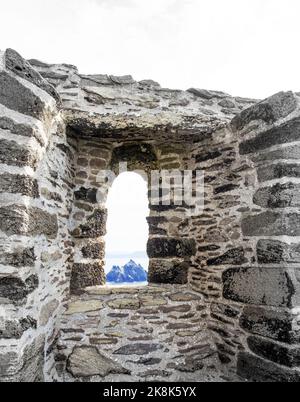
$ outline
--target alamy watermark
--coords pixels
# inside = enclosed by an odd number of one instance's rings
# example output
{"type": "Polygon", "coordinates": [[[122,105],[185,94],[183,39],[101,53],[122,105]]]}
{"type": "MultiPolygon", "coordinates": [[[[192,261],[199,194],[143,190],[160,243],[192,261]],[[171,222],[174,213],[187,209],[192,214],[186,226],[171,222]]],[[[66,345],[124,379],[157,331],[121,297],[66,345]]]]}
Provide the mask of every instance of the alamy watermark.
{"type": "MultiPolygon", "coordinates": [[[[150,206],[157,207],[172,207],[176,208],[180,207],[184,208],[185,213],[190,216],[196,216],[202,214],[204,209],[204,172],[201,170],[184,170],[174,169],[172,170],[152,170],[148,173],[143,170],[135,170],[130,172],[136,173],[143,177],[147,184],[149,191],[149,200],[150,206]]],[[[112,185],[115,179],[122,173],[129,172],[127,162],[120,162],[118,175],[111,170],[100,170],[96,179],[98,184],[97,201],[102,204],[105,200],[105,193],[112,185]]]]}

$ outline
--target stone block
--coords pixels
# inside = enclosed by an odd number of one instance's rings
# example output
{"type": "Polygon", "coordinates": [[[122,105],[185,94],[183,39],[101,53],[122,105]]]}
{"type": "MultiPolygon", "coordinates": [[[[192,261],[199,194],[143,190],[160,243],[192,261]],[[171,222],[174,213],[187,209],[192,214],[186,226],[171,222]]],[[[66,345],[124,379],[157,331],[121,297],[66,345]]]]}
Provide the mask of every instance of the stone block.
{"type": "Polygon", "coordinates": [[[100,311],[103,307],[103,303],[99,300],[77,300],[68,304],[67,309],[65,313],[66,315],[83,314],[91,312],[100,311]]]}
{"type": "Polygon", "coordinates": [[[22,56],[12,49],[7,49],[4,55],[5,65],[6,69],[12,72],[18,76],[30,82],[46,92],[51,96],[57,101],[60,101],[60,97],[52,85],[47,81],[31,66],[29,62],[22,58],[22,56]]]}
{"type": "Polygon", "coordinates": [[[157,237],[149,239],[147,247],[148,256],[151,258],[157,258],[180,257],[187,257],[192,256],[196,254],[196,243],[194,239],[181,239],[173,238],[157,237]]]}
{"type": "Polygon", "coordinates": [[[214,189],[214,194],[216,195],[230,192],[239,188],[239,185],[234,185],[236,184],[228,183],[230,184],[223,185],[218,187],[214,189]]]}
{"type": "MultiPolygon", "coordinates": [[[[276,161],[281,159],[286,160],[296,160],[300,159],[300,146],[295,144],[291,145],[289,145],[283,146],[278,149],[270,151],[260,152],[255,154],[251,156],[252,160],[256,162],[269,162],[276,161]]],[[[263,180],[264,174],[264,170],[263,172],[264,167],[262,167],[262,173],[261,175],[263,180]]],[[[268,172],[266,172],[266,177],[268,174],[268,172]]]]}
{"type": "Polygon", "coordinates": [[[276,343],[271,340],[256,336],[250,336],[247,340],[250,350],[255,354],[272,361],[278,364],[293,368],[300,367],[300,350],[299,346],[289,346],[285,344],[276,343]]]}
{"type": "Polygon", "coordinates": [[[243,247],[238,247],[238,248],[227,250],[224,254],[219,256],[220,257],[211,258],[207,260],[207,264],[208,266],[217,265],[239,265],[244,264],[247,260],[245,259],[245,255],[243,247]]]}
{"type": "Polygon", "coordinates": [[[45,104],[43,100],[30,88],[15,77],[7,72],[0,69],[0,103],[6,107],[17,112],[34,117],[38,119],[43,117],[45,109],[45,104]]]}
{"type": "Polygon", "coordinates": [[[77,378],[82,377],[87,377],[98,376],[105,377],[110,374],[130,374],[130,371],[124,368],[117,362],[101,354],[96,347],[86,346],[76,346],[68,358],[67,363],[67,371],[75,377],[77,378]]]}
{"type": "Polygon", "coordinates": [[[263,239],[258,241],[257,246],[257,257],[260,264],[285,263],[300,263],[300,245],[297,243],[288,244],[281,241],[275,240],[263,239]]]}
{"type": "Polygon", "coordinates": [[[292,312],[282,309],[277,309],[265,307],[253,306],[246,306],[243,311],[240,321],[240,326],[245,330],[253,334],[259,335],[282,342],[291,343],[299,343],[300,339],[300,328],[295,325],[296,318],[290,313],[292,312]]]}
{"type": "Polygon", "coordinates": [[[266,166],[259,167],[257,172],[258,174],[258,179],[260,182],[264,182],[270,180],[278,179],[286,177],[290,177],[299,178],[300,176],[300,164],[292,163],[276,163],[278,164],[274,164],[266,166]]]}
{"type": "Polygon", "coordinates": [[[151,259],[149,265],[148,275],[148,279],[149,283],[157,283],[172,284],[170,283],[179,284],[186,284],[188,280],[188,273],[189,265],[184,262],[175,261],[171,260],[161,260],[151,259]]]}
{"type": "Polygon", "coordinates": [[[163,349],[163,345],[155,343],[133,343],[131,344],[125,345],[120,348],[114,352],[114,354],[119,355],[146,355],[153,352],[163,349]]]}
{"type": "Polygon", "coordinates": [[[140,308],[140,302],[139,300],[134,298],[130,299],[124,298],[120,298],[122,299],[116,299],[112,300],[107,303],[110,308],[115,309],[136,310],[140,308]]]}
{"type": "Polygon", "coordinates": [[[238,354],[237,373],[243,378],[256,382],[300,382],[300,371],[287,368],[279,365],[273,362],[268,361],[261,358],[250,353],[242,352],[238,354]]]}
{"type": "Polygon", "coordinates": [[[252,153],[257,153],[262,150],[269,148],[275,145],[279,145],[291,142],[298,141],[300,138],[300,118],[296,118],[284,123],[280,126],[269,129],[262,133],[258,134],[253,138],[245,141],[240,144],[240,154],[244,155],[252,153]]]}
{"type": "Polygon", "coordinates": [[[119,167],[119,162],[128,162],[128,170],[139,169],[146,170],[150,169],[154,170],[157,169],[157,157],[152,145],[144,143],[137,143],[135,144],[126,144],[118,147],[113,150],[111,161],[111,165],[113,170],[119,167]]]}
{"type": "Polygon", "coordinates": [[[16,249],[11,253],[1,252],[0,255],[0,264],[7,265],[19,268],[20,267],[33,267],[35,263],[36,259],[36,257],[34,253],[34,248],[25,248],[25,249],[21,247],[16,249]]]}
{"type": "Polygon", "coordinates": [[[53,316],[59,305],[59,304],[58,300],[51,300],[51,301],[45,304],[41,309],[39,317],[39,325],[41,326],[45,326],[53,316]]]}
{"type": "Polygon", "coordinates": [[[26,316],[28,317],[22,319],[16,320],[6,320],[2,323],[0,319],[0,339],[20,339],[27,330],[32,329],[36,329],[37,327],[37,321],[33,318],[29,316],[26,316]]]}
{"type": "Polygon", "coordinates": [[[0,105],[0,129],[9,131],[14,134],[19,135],[24,137],[35,138],[41,146],[45,146],[44,134],[40,131],[40,127],[34,122],[26,116],[17,113],[6,108],[2,105],[0,105]]]}
{"type": "Polygon", "coordinates": [[[5,193],[3,192],[10,193],[19,194],[27,196],[34,198],[39,198],[39,190],[37,180],[32,178],[29,176],[14,174],[5,173],[0,175],[0,193],[5,193]]]}
{"type": "Polygon", "coordinates": [[[100,286],[105,284],[106,279],[103,264],[99,263],[74,263],[72,269],[70,287],[72,293],[76,293],[81,292],[84,288],[94,286],[100,286]]]}
{"type": "Polygon", "coordinates": [[[232,120],[231,125],[234,131],[241,130],[247,126],[251,121],[261,120],[269,124],[273,123],[279,119],[287,117],[290,114],[297,108],[297,103],[296,96],[291,92],[280,92],[244,110],[232,120]]]}
{"type": "Polygon", "coordinates": [[[221,155],[222,157],[222,152],[218,151],[220,150],[216,150],[214,151],[207,151],[203,152],[196,156],[196,163],[200,163],[210,161],[219,158],[221,155]]]}
{"type": "Polygon", "coordinates": [[[259,214],[247,217],[242,220],[242,229],[244,236],[300,236],[300,214],[293,212],[289,212],[266,211],[259,214]]]}
{"type": "Polygon", "coordinates": [[[265,208],[277,208],[296,207],[300,207],[300,185],[290,182],[282,184],[278,183],[272,186],[259,189],[255,194],[253,198],[253,201],[255,204],[265,208]]]}
{"type": "Polygon", "coordinates": [[[26,346],[22,353],[17,350],[1,354],[0,355],[0,379],[6,382],[43,382],[44,378],[43,374],[44,360],[44,351],[45,341],[43,336],[41,335],[26,346]]]}
{"type": "Polygon", "coordinates": [[[0,207],[0,230],[7,234],[9,236],[16,235],[33,236],[44,235],[49,238],[56,238],[58,230],[57,216],[49,213],[38,208],[33,207],[29,207],[13,204],[6,207],[0,207]]]}
{"type": "Polygon", "coordinates": [[[84,258],[97,259],[103,259],[105,255],[105,247],[104,243],[90,241],[88,244],[82,247],[81,251],[84,258]]]}
{"type": "Polygon", "coordinates": [[[39,283],[37,275],[32,275],[24,281],[18,278],[12,277],[4,277],[0,278],[0,297],[6,298],[13,302],[20,301],[24,299],[37,288],[39,283]]]}
{"type": "Polygon", "coordinates": [[[96,204],[98,202],[97,199],[97,191],[99,191],[95,188],[87,188],[81,187],[80,189],[74,192],[75,198],[78,201],[82,201],[87,202],[92,204],[96,204]]]}
{"type": "Polygon", "coordinates": [[[87,218],[86,223],[82,224],[77,228],[73,232],[73,236],[77,238],[97,238],[105,235],[106,233],[107,209],[97,209],[87,218]]]}
{"type": "Polygon", "coordinates": [[[10,141],[5,139],[0,139],[0,164],[6,164],[12,166],[16,166],[21,167],[28,166],[34,169],[37,164],[37,154],[32,150],[21,145],[14,141],[10,141]]]}
{"type": "Polygon", "coordinates": [[[292,307],[294,303],[294,297],[299,300],[299,289],[295,288],[294,279],[289,271],[281,268],[266,268],[247,267],[243,268],[231,268],[223,273],[223,294],[226,299],[249,304],[266,305],[278,307],[292,307]]]}

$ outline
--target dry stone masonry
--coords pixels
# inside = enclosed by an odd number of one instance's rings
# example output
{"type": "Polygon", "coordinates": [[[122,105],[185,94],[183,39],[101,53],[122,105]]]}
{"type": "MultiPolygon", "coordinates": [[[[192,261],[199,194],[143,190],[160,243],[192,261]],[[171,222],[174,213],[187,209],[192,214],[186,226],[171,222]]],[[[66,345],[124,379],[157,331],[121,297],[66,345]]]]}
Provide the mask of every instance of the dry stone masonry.
{"type": "MultiPolygon", "coordinates": [[[[36,60],[25,61],[16,51],[9,49],[0,53],[0,381],[190,381],[300,381],[300,190],[300,94],[289,92],[279,93],[263,101],[234,97],[224,93],[193,88],[186,91],[165,89],[151,79],[137,82],[130,76],[81,75],[75,66],[46,64],[36,60]],[[104,271],[106,222],[107,218],[106,199],[111,182],[99,180],[99,171],[109,169],[117,174],[119,165],[124,161],[130,170],[144,170],[148,179],[152,170],[204,170],[205,192],[204,212],[198,215],[192,214],[190,205],[155,203],[150,204],[148,254],[150,258],[149,286],[138,288],[106,288],[104,271]]],[[[156,199],[163,200],[165,188],[161,190],[156,199]]],[[[153,190],[149,181],[149,198],[153,190]]]]}

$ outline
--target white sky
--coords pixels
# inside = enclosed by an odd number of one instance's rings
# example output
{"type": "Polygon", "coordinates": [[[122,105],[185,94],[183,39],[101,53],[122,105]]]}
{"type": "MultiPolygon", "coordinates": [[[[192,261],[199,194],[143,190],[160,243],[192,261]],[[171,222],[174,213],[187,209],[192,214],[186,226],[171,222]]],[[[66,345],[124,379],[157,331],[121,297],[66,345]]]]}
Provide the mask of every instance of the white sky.
{"type": "Polygon", "coordinates": [[[280,90],[300,90],[299,78],[300,64],[299,42],[300,36],[300,0],[76,0],[0,0],[0,50],[11,46],[27,58],[37,58],[47,62],[64,62],[77,65],[82,73],[132,74],[138,80],[148,78],[154,79],[166,87],[185,89],[193,87],[222,90],[231,94],[259,98],[267,97],[280,90]]]}

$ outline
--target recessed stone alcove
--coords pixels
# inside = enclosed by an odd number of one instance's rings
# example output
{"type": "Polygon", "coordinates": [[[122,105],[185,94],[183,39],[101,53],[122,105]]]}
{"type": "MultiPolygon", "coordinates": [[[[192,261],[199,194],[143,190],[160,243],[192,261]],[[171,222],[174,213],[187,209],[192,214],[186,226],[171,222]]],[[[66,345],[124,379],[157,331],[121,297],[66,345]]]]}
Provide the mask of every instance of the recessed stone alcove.
{"type": "Polygon", "coordinates": [[[283,92],[262,101],[233,97],[225,93],[192,88],[187,91],[169,90],[150,80],[136,82],[129,76],[81,75],[73,65],[48,65],[35,60],[27,62],[13,50],[0,53],[0,381],[73,381],[164,380],[186,381],[241,380],[260,381],[299,381],[299,313],[299,234],[299,136],[299,94],[283,92]],[[108,289],[104,284],[105,235],[107,214],[104,198],[110,186],[97,180],[99,170],[116,170],[119,162],[128,162],[129,170],[200,170],[204,170],[205,196],[204,212],[199,215],[189,214],[188,205],[150,205],[148,254],[150,258],[150,286],[140,289],[108,289]],[[103,196],[99,204],[99,190],[103,196]]]}

